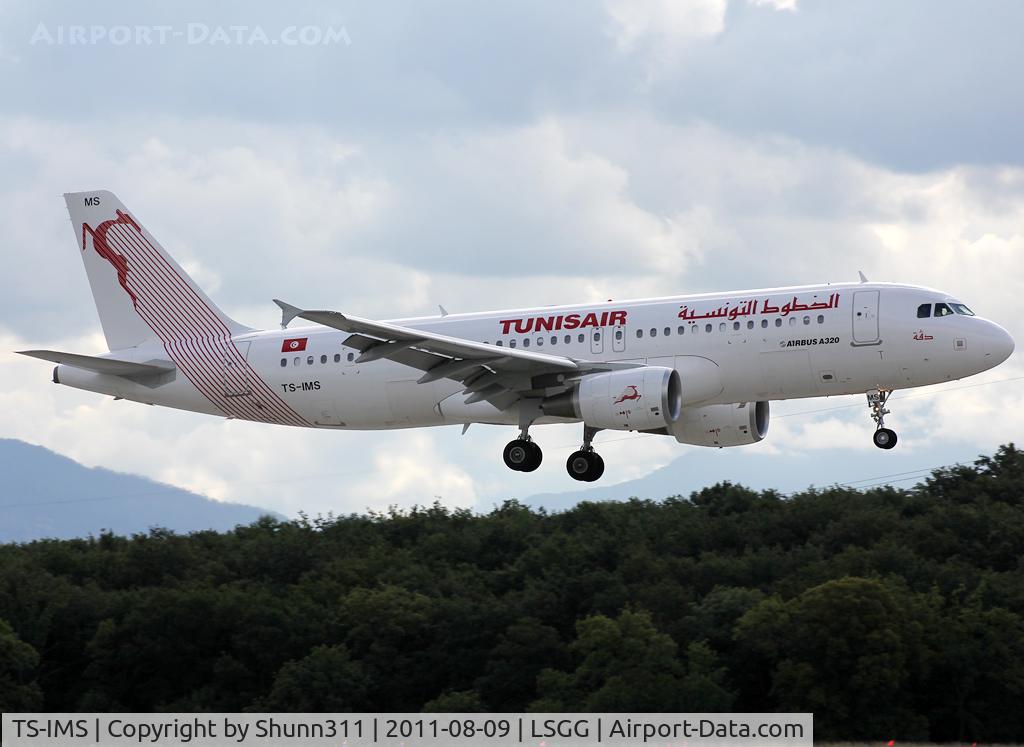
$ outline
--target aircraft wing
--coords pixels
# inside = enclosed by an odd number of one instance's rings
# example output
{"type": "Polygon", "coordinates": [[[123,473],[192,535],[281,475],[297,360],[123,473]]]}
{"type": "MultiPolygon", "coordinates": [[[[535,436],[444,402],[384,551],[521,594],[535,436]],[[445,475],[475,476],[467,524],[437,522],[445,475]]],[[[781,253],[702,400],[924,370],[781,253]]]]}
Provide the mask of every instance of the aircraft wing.
{"type": "Polygon", "coordinates": [[[594,362],[545,353],[496,346],[407,327],[365,319],[327,310],[304,310],[274,299],[282,310],[284,325],[296,317],[350,333],[344,344],[362,351],[356,363],[386,358],[423,371],[419,384],[447,378],[464,384],[468,403],[487,400],[500,409],[506,409],[524,396],[536,395],[547,387],[558,387],[587,373],[634,367],[638,364],[594,362]]]}

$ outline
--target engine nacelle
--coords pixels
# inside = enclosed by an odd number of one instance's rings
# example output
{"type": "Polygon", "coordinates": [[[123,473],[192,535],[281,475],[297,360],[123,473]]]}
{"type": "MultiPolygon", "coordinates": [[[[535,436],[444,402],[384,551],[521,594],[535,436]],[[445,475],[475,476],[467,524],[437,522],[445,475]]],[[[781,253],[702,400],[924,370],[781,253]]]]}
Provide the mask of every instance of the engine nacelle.
{"type": "Polygon", "coordinates": [[[672,427],[679,420],[682,409],[682,387],[678,373],[671,367],[646,366],[630,369],[587,375],[570,391],[545,399],[540,406],[545,415],[580,419],[590,427],[618,430],[645,430],[672,427]]]}
{"type": "Polygon", "coordinates": [[[682,415],[668,430],[679,442],[695,445],[713,447],[726,447],[752,444],[762,440],[767,434],[770,417],[769,401],[759,401],[751,403],[710,405],[702,407],[684,409],[682,415]]]}

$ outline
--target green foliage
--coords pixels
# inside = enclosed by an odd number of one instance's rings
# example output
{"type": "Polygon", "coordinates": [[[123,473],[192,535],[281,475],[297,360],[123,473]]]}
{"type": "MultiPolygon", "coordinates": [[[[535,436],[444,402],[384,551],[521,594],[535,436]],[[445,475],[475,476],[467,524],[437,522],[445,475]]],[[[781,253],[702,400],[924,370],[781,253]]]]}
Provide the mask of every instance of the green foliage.
{"type": "Polygon", "coordinates": [[[370,515],[259,522],[226,533],[202,532],[182,537],[160,529],[128,538],[107,534],[87,539],[0,546],[0,705],[3,709],[86,710],[520,711],[565,710],[639,711],[814,710],[818,739],[1023,741],[1024,733],[1024,454],[1010,444],[970,466],[941,470],[913,489],[811,490],[786,499],[723,482],[686,497],[583,504],[551,515],[510,500],[484,516],[432,506],[370,515]]]}
{"type": "Polygon", "coordinates": [[[39,656],[35,649],[21,640],[6,621],[0,619],[0,712],[36,711],[42,702],[42,694],[35,680],[35,674],[39,661],[39,656]]]}
{"type": "Polygon", "coordinates": [[[348,649],[343,645],[317,646],[304,658],[284,664],[275,678],[270,694],[259,702],[254,710],[277,712],[342,712],[359,711],[366,706],[367,681],[361,665],[351,659],[348,649]]]}

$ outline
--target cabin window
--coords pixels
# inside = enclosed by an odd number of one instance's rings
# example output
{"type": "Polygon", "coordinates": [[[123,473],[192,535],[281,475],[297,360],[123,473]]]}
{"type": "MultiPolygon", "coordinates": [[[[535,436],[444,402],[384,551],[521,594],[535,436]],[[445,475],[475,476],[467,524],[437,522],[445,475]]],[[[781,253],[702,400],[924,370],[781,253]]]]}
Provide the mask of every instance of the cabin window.
{"type": "Polygon", "coordinates": [[[334,353],[333,359],[334,363],[340,363],[341,359],[341,355],[340,353],[336,353],[335,355],[334,353]]]}
{"type": "Polygon", "coordinates": [[[733,327],[734,331],[740,329],[740,322],[736,321],[734,322],[733,323],[733,327]]]}
{"type": "Polygon", "coordinates": [[[975,316],[974,312],[965,305],[961,303],[950,303],[951,306],[957,314],[972,316],[975,316]]]}
{"type": "Polygon", "coordinates": [[[347,361],[352,362],[354,359],[354,354],[350,352],[350,353],[347,354],[347,361]]]}
{"type": "Polygon", "coordinates": [[[565,335],[564,338],[564,343],[566,344],[570,344],[571,342],[571,335],[565,335]]]}
{"type": "Polygon", "coordinates": [[[320,360],[321,364],[326,364],[328,359],[328,357],[326,354],[322,354],[320,360]]]}
{"type": "Polygon", "coordinates": [[[516,341],[515,339],[511,339],[509,342],[509,347],[511,348],[515,348],[516,346],[516,341]]]}
{"type": "Polygon", "coordinates": [[[295,357],[293,360],[293,365],[296,366],[300,365],[301,361],[301,357],[295,357]]]}
{"type": "Polygon", "coordinates": [[[705,330],[707,333],[711,333],[713,328],[711,324],[709,323],[705,325],[705,330]]]}
{"type": "Polygon", "coordinates": [[[809,325],[811,320],[809,316],[804,316],[803,319],[803,324],[805,325],[809,325]]]}
{"type": "Polygon", "coordinates": [[[503,341],[499,340],[495,342],[496,346],[503,347],[503,341]]]}
{"type": "Polygon", "coordinates": [[[781,327],[782,325],[782,319],[780,318],[776,318],[775,321],[775,326],[777,327],[781,327]]]}
{"type": "Polygon", "coordinates": [[[797,319],[794,317],[790,317],[789,320],[789,326],[795,326],[797,323],[797,319]]]}
{"type": "Polygon", "coordinates": [[[651,328],[649,334],[652,337],[656,337],[657,333],[657,332],[656,328],[651,328]]]}
{"type": "Polygon", "coordinates": [[[929,318],[931,315],[931,303],[926,303],[918,306],[917,313],[917,318],[929,318]]]}
{"type": "Polygon", "coordinates": [[[753,329],[754,327],[754,322],[751,320],[750,319],[747,323],[747,329],[753,329]]]}
{"type": "Polygon", "coordinates": [[[523,347],[525,348],[530,346],[530,342],[529,338],[524,338],[522,342],[523,347]]]}
{"type": "Polygon", "coordinates": [[[623,333],[622,329],[616,329],[615,332],[615,339],[619,341],[623,339],[623,333]]]}
{"type": "Polygon", "coordinates": [[[677,329],[677,334],[682,336],[685,332],[685,327],[681,324],[677,329]]]}
{"type": "Polygon", "coordinates": [[[585,340],[585,335],[581,333],[580,333],[577,338],[579,343],[583,343],[585,340]]]}
{"type": "Polygon", "coordinates": [[[670,336],[671,332],[671,330],[669,327],[665,327],[663,331],[664,336],[670,336]]]}
{"type": "Polygon", "coordinates": [[[817,322],[819,325],[824,323],[824,316],[822,315],[818,315],[817,318],[817,322]]]}
{"type": "Polygon", "coordinates": [[[557,335],[552,335],[550,339],[551,346],[552,345],[556,345],[558,341],[558,339],[557,335]]]}
{"type": "Polygon", "coordinates": [[[937,317],[942,317],[954,314],[953,312],[947,304],[943,303],[936,303],[935,308],[934,315],[937,317]]]}
{"type": "Polygon", "coordinates": [[[593,334],[593,340],[598,342],[601,338],[601,333],[595,331],[593,334]]]}
{"type": "Polygon", "coordinates": [[[727,327],[726,323],[722,322],[719,326],[719,331],[723,332],[726,331],[727,327]]]}
{"type": "Polygon", "coordinates": [[[537,337],[536,345],[539,346],[543,346],[544,342],[544,338],[540,337],[538,339],[537,337]]]}
{"type": "Polygon", "coordinates": [[[287,365],[287,360],[286,358],[282,358],[281,361],[281,367],[286,367],[287,365]]]}
{"type": "Polygon", "coordinates": [[[761,327],[763,328],[767,328],[768,326],[768,320],[766,319],[762,319],[761,322],[761,327]]]}
{"type": "Polygon", "coordinates": [[[636,333],[636,337],[639,339],[643,337],[643,330],[641,329],[637,329],[636,333]]]}

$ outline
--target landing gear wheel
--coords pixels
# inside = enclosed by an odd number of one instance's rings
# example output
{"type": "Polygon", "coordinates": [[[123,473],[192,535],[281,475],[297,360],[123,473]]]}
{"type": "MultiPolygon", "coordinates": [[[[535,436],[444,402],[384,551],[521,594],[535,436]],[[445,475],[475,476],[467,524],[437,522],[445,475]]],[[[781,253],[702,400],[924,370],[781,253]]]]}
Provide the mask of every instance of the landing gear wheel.
{"type": "Polygon", "coordinates": [[[876,447],[883,449],[891,449],[897,444],[897,435],[893,430],[886,428],[878,428],[873,435],[873,441],[876,447]]]}
{"type": "Polygon", "coordinates": [[[604,471],[604,461],[596,452],[580,450],[570,455],[566,463],[567,471],[572,478],[580,481],[593,482],[600,478],[604,471]]]}
{"type": "Polygon", "coordinates": [[[876,447],[887,450],[893,448],[897,442],[897,436],[894,430],[884,427],[884,416],[891,413],[885,406],[892,392],[891,390],[878,389],[867,392],[867,399],[872,418],[876,425],[876,430],[873,435],[873,441],[876,447]]]}
{"type": "Polygon", "coordinates": [[[541,464],[543,456],[541,448],[532,441],[524,439],[515,439],[507,444],[503,452],[503,458],[505,463],[509,468],[517,471],[528,472],[536,470],[541,464]]]}

